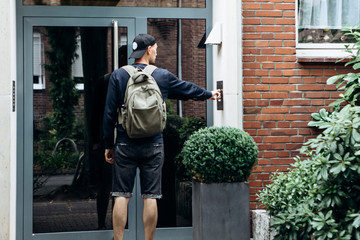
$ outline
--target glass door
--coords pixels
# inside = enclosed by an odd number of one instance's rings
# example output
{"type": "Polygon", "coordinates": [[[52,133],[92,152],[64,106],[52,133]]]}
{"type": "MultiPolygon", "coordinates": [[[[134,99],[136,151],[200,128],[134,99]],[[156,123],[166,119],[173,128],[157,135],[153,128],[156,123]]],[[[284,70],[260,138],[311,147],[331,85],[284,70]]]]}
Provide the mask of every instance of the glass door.
{"type": "MultiPolygon", "coordinates": [[[[135,37],[135,19],[99,19],[66,18],[62,19],[50,18],[26,18],[24,28],[24,89],[25,128],[28,133],[25,137],[24,186],[24,239],[112,239],[112,208],[113,202],[110,196],[112,181],[112,166],[104,161],[104,147],[102,143],[102,119],[108,80],[112,71],[128,63],[129,40],[135,37]]],[[[129,204],[129,215],[125,239],[136,239],[136,197],[129,204]]]]}
{"type": "MultiPolygon", "coordinates": [[[[209,55],[204,44],[206,33],[206,19],[156,18],[70,18],[24,17],[24,24],[24,184],[24,222],[23,239],[108,239],[112,239],[112,199],[110,195],[112,179],[112,167],[103,160],[104,147],[101,143],[102,133],[102,114],[109,75],[115,69],[129,63],[128,55],[131,51],[131,43],[136,34],[146,32],[157,38],[158,48],[157,66],[167,69],[182,79],[206,88],[208,84],[209,70],[207,66],[209,55]]],[[[168,127],[164,131],[165,151],[165,160],[162,185],[164,198],[158,201],[159,216],[155,240],[192,240],[191,203],[191,179],[185,174],[177,155],[181,148],[181,144],[192,131],[207,124],[209,108],[206,102],[188,101],[173,101],[169,103],[168,127]]],[[[129,240],[144,239],[142,219],[142,202],[138,177],[133,197],[130,201],[125,239],[129,240]]]]}

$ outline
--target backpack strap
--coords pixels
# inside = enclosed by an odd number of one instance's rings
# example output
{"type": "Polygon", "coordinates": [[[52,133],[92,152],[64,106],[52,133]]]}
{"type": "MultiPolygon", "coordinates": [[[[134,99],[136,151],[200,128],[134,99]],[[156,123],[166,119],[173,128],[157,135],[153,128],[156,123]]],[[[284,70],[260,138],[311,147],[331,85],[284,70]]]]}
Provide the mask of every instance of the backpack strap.
{"type": "Polygon", "coordinates": [[[157,67],[153,65],[147,65],[144,69],[144,71],[150,75],[152,75],[152,74],[157,67]]]}
{"type": "MultiPolygon", "coordinates": [[[[131,77],[136,71],[135,67],[134,67],[130,65],[127,65],[120,68],[124,69],[129,75],[129,82],[131,78],[131,77]]],[[[122,114],[121,113],[121,109],[118,109],[118,124],[122,124],[123,122],[122,114]]]]}

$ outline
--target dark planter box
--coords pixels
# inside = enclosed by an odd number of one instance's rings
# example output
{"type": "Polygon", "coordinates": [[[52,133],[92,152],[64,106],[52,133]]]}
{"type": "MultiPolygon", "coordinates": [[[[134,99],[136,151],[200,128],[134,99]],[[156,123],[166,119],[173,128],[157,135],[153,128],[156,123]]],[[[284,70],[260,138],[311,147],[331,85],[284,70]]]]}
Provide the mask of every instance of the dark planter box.
{"type": "Polygon", "coordinates": [[[193,181],[192,196],[193,226],[193,240],[250,240],[250,220],[249,197],[249,187],[248,183],[220,183],[206,184],[193,181]]]}

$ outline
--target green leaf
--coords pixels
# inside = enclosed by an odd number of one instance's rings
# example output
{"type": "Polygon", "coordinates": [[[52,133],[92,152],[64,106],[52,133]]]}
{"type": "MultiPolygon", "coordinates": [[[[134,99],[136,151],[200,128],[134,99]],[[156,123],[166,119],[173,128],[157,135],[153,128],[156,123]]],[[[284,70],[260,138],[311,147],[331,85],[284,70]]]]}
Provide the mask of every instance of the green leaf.
{"type": "Polygon", "coordinates": [[[337,75],[329,78],[327,81],[327,83],[328,85],[333,84],[340,79],[341,79],[345,76],[347,75],[345,74],[340,74],[342,75],[337,75]]]}

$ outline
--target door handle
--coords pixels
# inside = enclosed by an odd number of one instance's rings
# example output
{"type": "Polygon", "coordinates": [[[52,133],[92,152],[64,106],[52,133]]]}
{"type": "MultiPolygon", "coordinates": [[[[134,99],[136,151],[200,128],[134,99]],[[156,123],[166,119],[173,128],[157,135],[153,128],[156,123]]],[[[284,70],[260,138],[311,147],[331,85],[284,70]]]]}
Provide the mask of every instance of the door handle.
{"type": "Polygon", "coordinates": [[[113,53],[114,58],[113,63],[114,70],[118,69],[119,65],[118,50],[118,21],[114,20],[112,21],[113,27],[113,47],[114,55],[113,53]]]}

